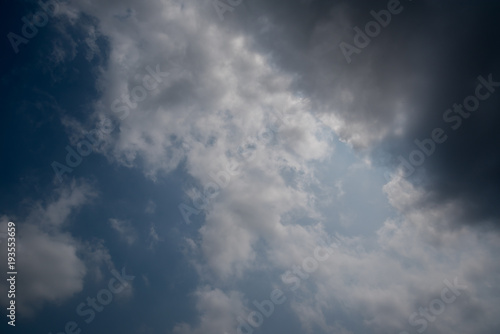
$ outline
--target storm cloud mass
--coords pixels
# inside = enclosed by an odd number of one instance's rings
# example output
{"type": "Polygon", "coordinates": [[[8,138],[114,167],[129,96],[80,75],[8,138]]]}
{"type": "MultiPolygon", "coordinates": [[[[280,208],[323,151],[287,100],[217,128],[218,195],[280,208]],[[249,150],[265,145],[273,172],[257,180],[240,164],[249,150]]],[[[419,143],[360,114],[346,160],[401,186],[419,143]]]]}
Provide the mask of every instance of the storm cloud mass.
{"type": "MultiPolygon", "coordinates": [[[[500,327],[500,265],[496,257],[500,249],[500,131],[500,3],[493,1],[456,1],[394,0],[370,1],[270,0],[25,1],[4,6],[1,90],[3,94],[0,229],[1,271],[8,272],[7,230],[15,222],[18,266],[15,327],[4,319],[5,332],[145,333],[203,334],[244,333],[310,333],[361,334],[458,333],[497,334],[500,327]]],[[[1,283],[0,302],[4,310],[10,305],[9,285],[1,283]]]]}

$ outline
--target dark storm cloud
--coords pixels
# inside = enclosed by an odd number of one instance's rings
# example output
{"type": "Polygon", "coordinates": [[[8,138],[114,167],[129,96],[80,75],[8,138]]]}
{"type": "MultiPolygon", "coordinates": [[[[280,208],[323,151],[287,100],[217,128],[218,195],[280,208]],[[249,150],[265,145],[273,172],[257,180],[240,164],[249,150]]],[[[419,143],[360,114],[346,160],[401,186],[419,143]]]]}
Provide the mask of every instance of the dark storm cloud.
{"type": "Polygon", "coordinates": [[[408,160],[411,152],[417,147],[413,141],[430,138],[434,128],[441,128],[447,137],[410,177],[411,181],[427,190],[433,203],[457,201],[463,206],[465,222],[493,221],[500,216],[500,209],[496,204],[499,197],[500,171],[499,149],[500,135],[497,128],[499,123],[500,90],[490,94],[467,119],[450,121],[458,113],[449,113],[447,122],[442,115],[455,104],[463,104],[465,98],[475,94],[479,75],[486,79],[491,74],[494,82],[500,82],[500,38],[500,3],[488,1],[401,1],[397,14],[392,14],[390,22],[364,47],[358,47],[359,52],[350,54],[349,64],[339,45],[342,41],[355,47],[355,26],[364,31],[367,23],[374,20],[371,11],[379,12],[386,9],[391,1],[275,1],[271,2],[255,1],[232,13],[232,19],[224,22],[232,29],[239,26],[253,34],[256,47],[268,54],[277,66],[296,74],[295,87],[298,93],[310,98],[315,112],[321,117],[334,115],[330,123],[342,139],[359,149],[369,151],[376,163],[397,167],[400,155],[408,160]]]}

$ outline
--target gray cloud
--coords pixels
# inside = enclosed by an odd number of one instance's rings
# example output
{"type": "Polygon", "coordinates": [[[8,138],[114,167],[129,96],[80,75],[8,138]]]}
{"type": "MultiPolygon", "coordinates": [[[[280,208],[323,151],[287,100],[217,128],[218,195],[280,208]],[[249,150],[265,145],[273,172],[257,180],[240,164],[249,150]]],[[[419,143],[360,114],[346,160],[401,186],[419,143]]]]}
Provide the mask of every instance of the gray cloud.
{"type": "Polygon", "coordinates": [[[375,20],[369,12],[387,9],[387,1],[314,1],[310,3],[282,1],[265,2],[255,1],[228,24],[253,37],[255,48],[269,55],[276,66],[294,76],[293,86],[296,92],[308,98],[315,113],[345,141],[361,152],[371,154],[374,163],[396,167],[399,163],[398,155],[408,159],[410,152],[416,148],[413,140],[429,138],[433,128],[443,128],[449,137],[424,164],[411,180],[433,194],[432,201],[440,203],[457,200],[467,207],[463,222],[475,223],[480,222],[492,223],[498,221],[499,211],[494,199],[498,197],[499,171],[497,126],[500,98],[497,92],[481,104],[480,108],[455,131],[443,119],[443,113],[455,103],[462,103],[466,97],[474,93],[480,75],[486,77],[491,73],[496,82],[500,81],[500,59],[498,19],[499,5],[492,2],[452,1],[401,1],[402,11],[391,18],[391,22],[358,54],[352,54],[352,62],[348,64],[339,46],[341,40],[354,45],[355,26],[364,30],[366,23],[375,20]]]}

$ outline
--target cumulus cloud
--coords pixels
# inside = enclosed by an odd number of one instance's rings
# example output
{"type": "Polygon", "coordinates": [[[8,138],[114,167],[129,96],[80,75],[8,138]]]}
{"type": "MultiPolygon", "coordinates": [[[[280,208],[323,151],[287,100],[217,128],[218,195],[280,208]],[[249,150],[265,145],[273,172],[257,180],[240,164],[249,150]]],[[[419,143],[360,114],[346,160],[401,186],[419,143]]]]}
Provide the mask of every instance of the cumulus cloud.
{"type": "MultiPolygon", "coordinates": [[[[16,224],[16,259],[18,270],[21,274],[17,276],[17,284],[16,305],[23,314],[32,315],[47,302],[56,303],[61,303],[82,290],[84,281],[88,271],[87,265],[98,265],[103,262],[110,263],[110,259],[106,249],[96,245],[84,244],[67,232],[65,227],[71,222],[73,214],[98,195],[96,191],[88,184],[84,182],[73,182],[69,185],[61,187],[47,201],[34,203],[26,216],[18,219],[9,218],[16,224]]],[[[0,224],[3,231],[7,230],[8,218],[3,216],[0,224]]],[[[1,267],[4,272],[8,271],[6,265],[8,261],[2,261],[1,267]]],[[[2,284],[0,288],[3,294],[7,294],[6,286],[2,284]]],[[[2,252],[5,256],[7,247],[2,247],[2,252]]]]}

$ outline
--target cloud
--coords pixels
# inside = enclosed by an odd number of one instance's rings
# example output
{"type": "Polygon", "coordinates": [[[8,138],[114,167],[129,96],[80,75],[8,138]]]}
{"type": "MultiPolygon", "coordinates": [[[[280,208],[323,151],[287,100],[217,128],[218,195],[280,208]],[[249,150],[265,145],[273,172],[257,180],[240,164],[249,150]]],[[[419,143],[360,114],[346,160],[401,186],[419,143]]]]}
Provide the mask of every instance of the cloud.
{"type": "MultiPolygon", "coordinates": [[[[330,158],[343,159],[334,149],[332,132],[374,165],[397,166],[397,155],[411,152],[415,138],[425,138],[434,127],[441,126],[443,110],[464,99],[476,86],[477,75],[498,71],[498,48],[491,49],[498,30],[486,28],[485,22],[494,27],[495,4],[473,7],[467,3],[454,7],[450,2],[435,4],[428,1],[404,2],[404,11],[348,65],[338,47],[340,42],[354,39],[353,27],[371,20],[370,11],[384,9],[387,3],[314,1],[309,4],[285,1],[257,2],[237,8],[246,14],[224,24],[204,14],[205,6],[173,1],[152,3],[75,1],[74,7],[99,19],[101,33],[112,41],[109,62],[98,82],[102,95],[95,105],[97,115],[113,115],[118,128],[108,139],[102,153],[113,162],[139,170],[154,182],[180,166],[203,187],[230,164],[238,163],[238,171],[204,209],[205,217],[195,236],[188,238],[188,259],[199,272],[200,285],[195,294],[200,325],[178,324],[173,331],[187,333],[230,331],[236,325],[231,309],[241,310],[248,305],[241,294],[255,292],[242,286],[246,275],[280,271],[302,261],[322,238],[328,240],[327,226],[334,223],[317,208],[319,181],[316,167],[330,158]],[[116,111],[116,100],[131,93],[157,63],[161,71],[170,71],[155,90],[133,108],[122,101],[119,106],[130,111],[126,118],[116,111]],[[262,130],[280,125],[269,140],[261,137],[262,130]]],[[[390,203],[397,211],[397,216],[386,220],[374,236],[339,236],[345,242],[290,301],[290,313],[303,325],[299,332],[357,332],[384,333],[408,329],[408,316],[438,296],[444,281],[457,277],[470,288],[432,326],[435,333],[462,332],[492,333],[495,328],[498,291],[493,288],[500,269],[494,260],[498,250],[498,234],[470,226],[496,220],[498,211],[492,198],[497,198],[498,185],[495,131],[497,98],[493,97],[467,126],[429,159],[415,178],[405,179],[396,173],[384,188],[390,203]]],[[[205,191],[194,187],[186,190],[192,199],[205,191]]],[[[343,193],[341,182],[336,192],[329,194],[332,198],[343,193]]],[[[254,284],[265,288],[271,283],[258,281],[254,284]]],[[[153,225],[150,238],[157,239],[153,225]]]]}
{"type": "Polygon", "coordinates": [[[51,202],[44,204],[40,202],[36,202],[34,207],[28,219],[31,222],[41,224],[49,228],[57,228],[66,223],[71,214],[76,212],[83,204],[88,202],[97,197],[97,193],[90,184],[83,182],[79,184],[75,182],[71,182],[70,186],[57,188],[51,202]]]}
{"type": "MultiPolygon", "coordinates": [[[[356,26],[361,27],[375,18],[369,12],[385,10],[387,3],[337,1],[291,2],[255,2],[250,10],[240,5],[230,21],[219,22],[216,15],[206,15],[211,6],[174,2],[139,4],[135,2],[99,4],[78,0],[73,6],[100,19],[100,32],[113,39],[109,65],[102,75],[103,96],[97,105],[99,112],[109,113],[114,100],[138,84],[147,66],[161,65],[162,70],[172,70],[174,65],[187,71],[168,78],[154,94],[141,103],[121,124],[107,154],[127,166],[140,166],[154,179],[159,171],[170,172],[187,158],[189,172],[199,178],[200,160],[216,151],[221,160],[232,145],[262,126],[262,110],[288,110],[299,100],[307,101],[307,107],[345,142],[372,156],[374,163],[397,167],[399,154],[406,158],[415,147],[414,140],[428,138],[433,128],[447,126],[442,117],[444,111],[473,93],[479,75],[491,74],[498,81],[499,49],[490,42],[496,39],[495,20],[498,4],[484,3],[478,6],[466,0],[455,7],[450,1],[438,4],[429,1],[401,2],[402,13],[392,15],[391,21],[349,65],[339,47],[341,41],[353,43],[356,26]],[[119,20],[114,16],[127,12],[128,8],[134,8],[127,19],[119,20]],[[144,39],[141,48],[136,48],[137,35],[144,39]],[[160,27],[167,25],[168,35],[160,27]],[[202,154],[207,147],[213,152],[202,154]],[[451,58],[450,53],[462,55],[451,58]]],[[[493,223],[499,213],[490,198],[498,197],[496,191],[498,163],[495,152],[495,111],[500,98],[493,94],[458,132],[449,133],[450,139],[419,169],[418,178],[412,180],[435,194],[434,201],[460,200],[468,206],[467,215],[471,218],[460,222],[493,223]]],[[[319,159],[324,150],[315,140],[313,132],[288,129],[281,132],[290,148],[319,159]]],[[[292,112],[294,120],[306,115],[303,110],[298,114],[292,112]]],[[[224,161],[213,160],[207,169],[224,161]]]]}
{"type": "MultiPolygon", "coordinates": [[[[109,255],[106,249],[83,244],[64,229],[72,220],[72,215],[98,195],[89,184],[82,182],[73,182],[55,191],[54,195],[44,203],[36,202],[27,213],[24,218],[16,219],[9,218],[16,224],[16,256],[19,274],[17,278],[17,288],[21,293],[16,294],[16,304],[22,314],[32,316],[47,302],[60,304],[82,290],[85,278],[88,272],[88,265],[98,265],[102,262],[109,262],[109,255]]],[[[4,216],[0,224],[2,230],[7,230],[8,219],[4,216]]],[[[0,265],[3,271],[7,272],[6,261],[0,265]]],[[[6,295],[5,285],[1,285],[0,290],[6,295]]],[[[1,251],[6,255],[6,247],[1,251]]]]}
{"type": "Polygon", "coordinates": [[[119,234],[122,239],[126,241],[128,245],[130,245],[134,243],[136,239],[136,234],[135,230],[130,222],[113,218],[109,218],[109,222],[112,228],[119,234]]]}
{"type": "MultiPolygon", "coordinates": [[[[50,235],[41,231],[37,226],[29,225],[20,228],[17,245],[18,265],[23,274],[18,276],[18,290],[23,292],[16,294],[19,309],[24,313],[33,314],[35,309],[41,306],[44,301],[61,302],[83,289],[83,279],[86,274],[86,267],[83,262],[77,255],[78,245],[72,237],[66,234],[50,235]]],[[[3,220],[1,228],[7,229],[7,222],[3,220]]],[[[2,292],[6,294],[8,290],[2,289],[2,292]]],[[[2,269],[7,269],[5,264],[2,269]]]]}
{"type": "Polygon", "coordinates": [[[341,40],[352,44],[356,34],[353,27],[365,28],[365,24],[374,20],[371,11],[386,10],[387,2],[374,3],[370,1],[316,1],[307,6],[297,2],[277,2],[265,5],[258,1],[241,21],[241,30],[253,36],[258,49],[271,55],[277,67],[295,76],[293,87],[311,102],[311,108],[319,118],[333,129],[342,140],[358,150],[371,155],[375,164],[395,167],[400,163],[398,156],[406,158],[416,147],[413,141],[427,139],[434,128],[443,128],[449,137],[419,169],[411,179],[413,183],[434,194],[432,200],[446,205],[448,201],[460,201],[467,207],[466,218],[459,220],[456,224],[497,224],[499,214],[497,206],[489,199],[497,197],[499,167],[496,128],[500,98],[496,91],[471,114],[456,132],[443,119],[443,113],[455,104],[463,104],[466,97],[474,94],[480,76],[486,77],[491,73],[496,81],[500,81],[499,47],[491,42],[498,39],[496,15],[500,9],[498,4],[463,1],[459,4],[448,1],[437,3],[429,1],[410,2],[401,0],[402,12],[392,16],[391,23],[358,54],[354,54],[352,62],[348,65],[339,47],[341,40]],[[263,22],[272,22],[273,28],[262,32],[263,22]]]}
{"type": "Polygon", "coordinates": [[[149,239],[148,237],[149,243],[149,248],[152,249],[156,246],[158,242],[163,241],[163,240],[158,234],[156,230],[155,224],[151,224],[149,231],[149,239]]]}
{"type": "Polygon", "coordinates": [[[200,319],[200,323],[196,328],[192,328],[189,324],[183,323],[175,326],[172,333],[179,334],[197,334],[202,333],[215,334],[227,332],[233,332],[237,325],[233,316],[244,309],[241,300],[242,296],[239,292],[233,291],[226,293],[220,290],[208,286],[204,286],[197,290],[194,295],[197,299],[196,306],[199,312],[204,315],[200,319]]]}

